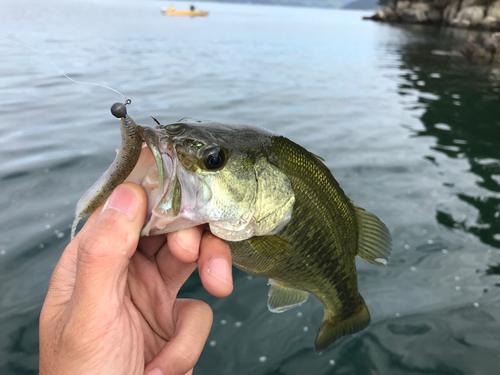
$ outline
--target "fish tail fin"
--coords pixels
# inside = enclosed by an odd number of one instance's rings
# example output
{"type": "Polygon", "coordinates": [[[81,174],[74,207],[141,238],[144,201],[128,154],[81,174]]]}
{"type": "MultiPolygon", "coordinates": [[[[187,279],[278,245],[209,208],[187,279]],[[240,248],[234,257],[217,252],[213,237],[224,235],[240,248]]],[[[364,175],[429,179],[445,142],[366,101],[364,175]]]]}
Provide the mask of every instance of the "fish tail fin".
{"type": "Polygon", "coordinates": [[[361,331],[369,325],[370,321],[370,315],[366,305],[362,297],[359,295],[360,301],[359,306],[353,314],[346,318],[340,319],[338,315],[325,309],[325,316],[318,332],[315,343],[315,352],[319,354],[332,344],[343,336],[361,331]]]}

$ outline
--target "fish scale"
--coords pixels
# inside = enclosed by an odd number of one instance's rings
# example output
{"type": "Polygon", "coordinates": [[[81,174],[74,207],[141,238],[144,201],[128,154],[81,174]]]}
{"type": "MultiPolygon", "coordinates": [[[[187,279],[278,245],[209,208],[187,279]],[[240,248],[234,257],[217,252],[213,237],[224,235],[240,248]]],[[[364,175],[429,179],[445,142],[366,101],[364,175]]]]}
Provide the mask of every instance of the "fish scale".
{"type": "MultiPolygon", "coordinates": [[[[273,137],[270,159],[291,181],[295,195],[295,201],[292,219],[276,236],[292,245],[294,250],[289,256],[274,259],[270,257],[264,258],[251,254],[257,251],[250,245],[229,242],[232,250],[234,263],[248,272],[280,281],[289,286],[312,293],[320,299],[325,308],[325,317],[340,320],[349,317],[360,309],[359,305],[364,303],[357,289],[357,278],[354,257],[357,251],[358,233],[353,206],[327,168],[311,153],[283,137],[273,137]],[[279,265],[275,266],[265,263],[274,263],[279,265]]],[[[369,314],[363,323],[362,328],[369,323],[369,314]]]]}
{"type": "Polygon", "coordinates": [[[356,273],[354,259],[356,253],[358,233],[353,208],[349,209],[350,202],[329,171],[319,160],[303,148],[300,153],[296,151],[298,146],[285,138],[280,137],[276,144],[276,152],[279,156],[280,169],[291,179],[296,196],[296,203],[294,207],[297,217],[292,219],[288,227],[284,228],[284,234],[278,234],[291,243],[300,242],[299,248],[302,253],[311,254],[318,268],[315,273],[323,276],[323,283],[331,287],[327,291],[317,290],[317,280],[311,289],[311,293],[325,295],[328,299],[322,301],[326,306],[339,312],[349,307],[349,303],[357,303],[358,298],[356,273]],[[310,204],[314,205],[317,214],[311,217],[306,226],[301,221],[301,217],[307,215],[310,204]],[[317,239],[313,244],[300,240],[304,232],[317,239]],[[329,305],[328,300],[344,301],[340,303],[335,303],[335,307],[329,305]],[[315,181],[315,185],[308,184],[307,181],[315,181]],[[345,297],[340,300],[338,296],[345,297]]]}

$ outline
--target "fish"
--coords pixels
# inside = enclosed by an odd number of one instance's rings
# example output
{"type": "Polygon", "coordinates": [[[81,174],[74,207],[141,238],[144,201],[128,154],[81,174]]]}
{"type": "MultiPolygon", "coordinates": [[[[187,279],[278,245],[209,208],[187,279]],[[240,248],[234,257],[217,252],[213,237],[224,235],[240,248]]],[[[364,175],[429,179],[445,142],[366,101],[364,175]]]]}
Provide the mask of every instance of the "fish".
{"type": "Polygon", "coordinates": [[[142,236],[158,235],[203,224],[208,225],[211,232],[229,244],[234,265],[245,272],[269,279],[268,306],[270,311],[279,313],[300,305],[312,294],[320,300],[324,309],[324,317],[318,331],[314,346],[315,353],[320,353],[343,336],[359,332],[369,325],[370,315],[364,300],[359,292],[355,260],[356,256],[376,266],[386,266],[391,252],[391,237],[388,228],[374,215],[355,205],[345,194],[322,159],[287,138],[261,128],[252,126],[203,121],[185,118],[169,125],[161,125],[155,118],[156,128],[137,125],[121,107],[111,111],[121,122],[122,144],[112,165],[78,202],[72,232],[74,236],[78,221],[90,213],[110,195],[113,188],[125,181],[133,181],[142,186],[146,192],[148,203],[146,220],[141,232],[142,236]]]}

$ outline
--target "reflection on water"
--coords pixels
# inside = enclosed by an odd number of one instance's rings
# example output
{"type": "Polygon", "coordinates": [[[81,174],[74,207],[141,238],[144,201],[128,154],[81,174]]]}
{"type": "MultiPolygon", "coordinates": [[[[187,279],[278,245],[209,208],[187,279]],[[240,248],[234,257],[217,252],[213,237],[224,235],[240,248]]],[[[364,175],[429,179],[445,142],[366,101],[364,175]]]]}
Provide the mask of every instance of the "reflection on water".
{"type": "MultiPolygon", "coordinates": [[[[475,183],[479,189],[473,194],[468,193],[457,176],[450,176],[450,180],[443,183],[460,202],[469,206],[462,215],[457,215],[456,209],[445,206],[436,208],[436,218],[437,222],[452,230],[460,230],[475,235],[484,243],[500,249],[500,79],[489,66],[476,66],[465,63],[461,58],[448,54],[437,53],[429,54],[429,50],[435,51],[450,50],[463,41],[463,31],[454,31],[456,39],[447,45],[448,40],[439,40],[435,37],[449,31],[430,29],[420,29],[421,33],[416,41],[402,45],[399,50],[402,64],[404,82],[399,85],[399,93],[404,96],[411,90],[418,90],[419,99],[415,106],[422,111],[419,118],[424,128],[412,131],[413,135],[419,137],[433,137],[436,142],[431,149],[451,159],[467,160],[468,168],[462,173],[471,173],[477,176],[475,183]]],[[[489,266],[486,271],[486,275],[499,274],[499,266],[489,266]]],[[[424,156],[427,160],[439,167],[439,163],[434,156],[424,156]]]]}
{"type": "Polygon", "coordinates": [[[438,222],[450,228],[457,228],[473,234],[479,237],[484,242],[496,247],[500,247],[500,238],[498,235],[500,228],[498,209],[500,206],[500,199],[493,197],[486,198],[474,197],[463,194],[457,194],[457,197],[462,201],[469,204],[478,211],[478,217],[476,221],[471,223],[466,220],[458,221],[456,220],[448,213],[438,210],[436,216],[438,222]]]}
{"type": "Polygon", "coordinates": [[[9,358],[2,373],[23,374],[29,375],[34,374],[38,374],[38,323],[39,315],[38,311],[31,311],[24,313],[20,313],[9,321],[9,324],[17,328],[6,336],[6,341],[8,344],[4,349],[9,358]]]}

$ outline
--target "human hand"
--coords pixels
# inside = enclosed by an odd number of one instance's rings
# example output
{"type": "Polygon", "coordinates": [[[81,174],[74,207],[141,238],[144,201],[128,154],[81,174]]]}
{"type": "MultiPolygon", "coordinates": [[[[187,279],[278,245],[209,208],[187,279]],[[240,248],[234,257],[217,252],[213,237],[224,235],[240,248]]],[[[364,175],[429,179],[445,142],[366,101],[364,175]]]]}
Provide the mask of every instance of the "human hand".
{"type": "Polygon", "coordinates": [[[53,273],[40,318],[40,375],[75,374],[118,374],[179,375],[190,374],[200,355],[209,333],[213,318],[211,308],[200,300],[177,299],[177,292],[197,266],[204,286],[214,296],[223,297],[232,292],[231,259],[229,247],[225,242],[208,233],[204,233],[202,228],[190,228],[163,236],[139,238],[140,230],[144,222],[147,203],[144,191],[137,184],[127,183],[117,187],[105,205],[92,214],[85,226],[65,250],[53,273]]]}

